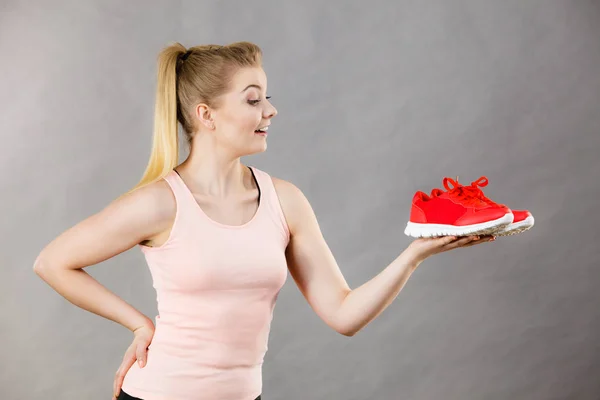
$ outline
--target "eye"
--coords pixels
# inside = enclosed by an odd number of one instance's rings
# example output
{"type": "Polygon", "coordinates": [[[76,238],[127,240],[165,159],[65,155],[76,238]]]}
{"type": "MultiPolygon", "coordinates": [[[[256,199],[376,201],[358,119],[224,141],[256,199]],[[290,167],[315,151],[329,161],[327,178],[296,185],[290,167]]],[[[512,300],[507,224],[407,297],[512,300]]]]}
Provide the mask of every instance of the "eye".
{"type": "MultiPolygon", "coordinates": [[[[261,100],[259,99],[255,99],[257,100],[248,100],[248,103],[254,106],[258,104],[261,100]]],[[[271,98],[271,96],[266,96],[266,98],[267,100],[271,98]]]]}

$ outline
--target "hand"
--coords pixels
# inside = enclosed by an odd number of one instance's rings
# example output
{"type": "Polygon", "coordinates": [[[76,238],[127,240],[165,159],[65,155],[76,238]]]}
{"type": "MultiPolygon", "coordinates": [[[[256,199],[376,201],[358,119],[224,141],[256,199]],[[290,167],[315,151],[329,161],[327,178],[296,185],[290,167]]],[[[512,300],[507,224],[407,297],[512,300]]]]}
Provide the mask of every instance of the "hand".
{"type": "Polygon", "coordinates": [[[468,247],[487,242],[495,241],[495,236],[489,235],[484,236],[468,236],[464,237],[448,236],[432,238],[420,238],[413,241],[409,246],[407,250],[411,251],[417,262],[421,262],[432,255],[454,249],[464,247],[468,247]]]}
{"type": "Polygon", "coordinates": [[[123,381],[126,374],[137,359],[138,362],[141,368],[146,365],[147,357],[147,350],[153,338],[155,328],[152,322],[150,320],[148,323],[137,328],[133,331],[134,337],[132,344],[130,345],[125,354],[122,362],[116,374],[113,387],[114,393],[113,400],[116,400],[120,392],[123,381]]]}

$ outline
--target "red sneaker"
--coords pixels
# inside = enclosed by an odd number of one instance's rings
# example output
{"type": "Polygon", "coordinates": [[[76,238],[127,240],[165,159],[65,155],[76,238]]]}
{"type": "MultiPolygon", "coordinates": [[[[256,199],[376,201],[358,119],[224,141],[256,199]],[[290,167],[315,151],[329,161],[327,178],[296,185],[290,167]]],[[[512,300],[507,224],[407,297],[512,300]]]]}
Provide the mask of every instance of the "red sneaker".
{"type": "Polygon", "coordinates": [[[406,235],[414,237],[489,235],[503,230],[513,222],[514,217],[510,209],[506,206],[482,200],[472,188],[463,186],[450,178],[444,178],[444,187],[448,190],[445,192],[439,189],[434,189],[431,196],[420,191],[416,192],[413,198],[409,221],[405,230],[406,235]]]}
{"type": "MultiPolygon", "coordinates": [[[[498,236],[507,236],[517,234],[529,230],[534,224],[534,218],[528,210],[512,210],[514,217],[513,222],[501,230],[494,234],[498,236]]],[[[471,183],[471,185],[467,187],[471,194],[477,197],[483,201],[492,204],[497,204],[486,196],[480,188],[486,186],[489,182],[487,177],[483,176],[471,183]]]]}
{"type": "Polygon", "coordinates": [[[533,215],[529,211],[525,210],[513,210],[514,217],[514,221],[506,227],[500,231],[494,234],[500,236],[508,236],[518,234],[526,231],[532,228],[535,222],[533,215]]]}

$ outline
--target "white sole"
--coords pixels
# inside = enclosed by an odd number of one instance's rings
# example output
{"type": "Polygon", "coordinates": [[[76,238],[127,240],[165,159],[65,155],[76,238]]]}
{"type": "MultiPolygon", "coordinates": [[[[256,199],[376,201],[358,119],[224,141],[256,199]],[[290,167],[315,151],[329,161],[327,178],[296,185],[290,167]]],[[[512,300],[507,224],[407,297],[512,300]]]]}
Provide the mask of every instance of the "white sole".
{"type": "Polygon", "coordinates": [[[514,214],[508,213],[501,218],[483,223],[463,226],[458,226],[442,224],[425,224],[408,222],[404,232],[408,236],[417,238],[426,237],[455,236],[486,235],[496,235],[498,231],[503,231],[514,221],[514,214]]]}
{"type": "Polygon", "coordinates": [[[498,236],[508,236],[518,234],[526,231],[533,227],[535,221],[533,216],[528,216],[525,220],[515,223],[510,224],[502,230],[495,234],[498,236]]]}

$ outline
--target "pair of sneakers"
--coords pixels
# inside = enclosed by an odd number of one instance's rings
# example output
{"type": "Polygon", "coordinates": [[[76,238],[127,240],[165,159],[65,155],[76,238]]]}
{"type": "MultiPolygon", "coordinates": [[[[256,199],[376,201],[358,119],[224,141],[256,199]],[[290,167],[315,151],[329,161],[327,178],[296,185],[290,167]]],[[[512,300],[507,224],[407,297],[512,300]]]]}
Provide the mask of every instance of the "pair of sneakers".
{"type": "Polygon", "coordinates": [[[413,198],[409,221],[404,234],[413,237],[465,236],[478,236],[482,235],[505,236],[512,235],[526,231],[534,225],[534,218],[528,210],[512,210],[505,205],[496,203],[487,197],[480,188],[488,185],[488,179],[484,176],[464,187],[456,180],[447,177],[442,180],[446,191],[435,188],[430,195],[418,190],[413,198]]]}

